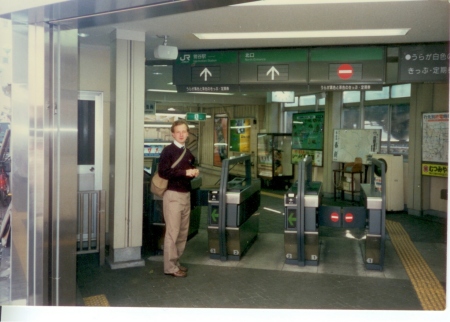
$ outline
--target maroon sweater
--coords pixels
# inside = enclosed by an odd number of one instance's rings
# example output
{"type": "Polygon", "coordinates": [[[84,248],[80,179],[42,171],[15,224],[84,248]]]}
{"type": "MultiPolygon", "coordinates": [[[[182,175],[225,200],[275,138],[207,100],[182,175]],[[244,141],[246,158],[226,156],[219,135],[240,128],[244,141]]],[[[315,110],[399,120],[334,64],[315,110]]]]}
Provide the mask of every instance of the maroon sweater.
{"type": "Polygon", "coordinates": [[[179,192],[187,192],[191,190],[191,184],[190,182],[193,178],[186,176],[186,170],[195,168],[194,165],[195,158],[191,152],[187,149],[185,154],[180,162],[173,168],[171,168],[172,164],[179,158],[183,151],[173,143],[164,148],[161,154],[158,169],[159,174],[161,177],[169,180],[167,189],[179,192]]]}

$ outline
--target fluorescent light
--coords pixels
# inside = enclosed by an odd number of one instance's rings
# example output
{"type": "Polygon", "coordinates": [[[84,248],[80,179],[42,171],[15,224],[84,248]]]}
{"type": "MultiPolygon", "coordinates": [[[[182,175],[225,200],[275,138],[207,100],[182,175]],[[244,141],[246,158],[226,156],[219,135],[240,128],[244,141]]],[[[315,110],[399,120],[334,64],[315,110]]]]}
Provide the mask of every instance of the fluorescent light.
{"type": "Polygon", "coordinates": [[[155,89],[149,89],[146,91],[155,92],[166,92],[177,93],[177,90],[171,90],[155,89]]]}
{"type": "Polygon", "coordinates": [[[365,3],[388,2],[400,2],[423,1],[427,1],[425,0],[262,0],[246,3],[234,5],[232,6],[258,6],[281,5],[295,5],[316,4],[330,4],[353,3],[365,3]]]}
{"type": "MultiPolygon", "coordinates": [[[[149,124],[144,124],[144,128],[171,128],[172,124],[170,123],[147,123],[149,124]]],[[[195,128],[196,126],[192,124],[189,124],[189,128],[195,128]]]]}
{"type": "Polygon", "coordinates": [[[251,128],[251,125],[247,125],[245,126],[230,126],[230,129],[238,129],[247,128],[251,128]]]}
{"type": "Polygon", "coordinates": [[[203,33],[193,34],[198,38],[204,40],[234,39],[272,39],[295,38],[305,38],[350,37],[386,36],[404,36],[411,28],[402,28],[398,29],[372,29],[350,30],[331,30],[309,31],[296,31],[274,32],[264,32],[220,33],[203,33]]]}
{"type": "Polygon", "coordinates": [[[279,214],[281,214],[283,213],[279,211],[271,208],[265,207],[262,208],[265,210],[279,214]]]}
{"type": "Polygon", "coordinates": [[[173,125],[171,124],[144,124],[144,128],[169,128],[173,125]]]}

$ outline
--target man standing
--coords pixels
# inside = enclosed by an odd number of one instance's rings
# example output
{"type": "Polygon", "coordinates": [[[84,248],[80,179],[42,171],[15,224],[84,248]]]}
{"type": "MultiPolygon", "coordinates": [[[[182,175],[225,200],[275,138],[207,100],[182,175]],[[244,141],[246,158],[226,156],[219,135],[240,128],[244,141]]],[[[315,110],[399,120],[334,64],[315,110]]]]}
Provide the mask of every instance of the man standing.
{"type": "Polygon", "coordinates": [[[172,124],[171,131],[174,142],[164,148],[161,154],[158,169],[159,175],[163,178],[168,179],[168,187],[163,196],[163,210],[166,230],[164,241],[164,274],[171,275],[177,277],[187,277],[187,268],[180,265],[179,260],[184,251],[187,239],[190,220],[190,200],[191,180],[199,175],[199,170],[194,167],[195,156],[184,146],[189,135],[189,128],[186,120],[177,120],[172,124]],[[175,166],[172,165],[180,160],[175,166]]]}

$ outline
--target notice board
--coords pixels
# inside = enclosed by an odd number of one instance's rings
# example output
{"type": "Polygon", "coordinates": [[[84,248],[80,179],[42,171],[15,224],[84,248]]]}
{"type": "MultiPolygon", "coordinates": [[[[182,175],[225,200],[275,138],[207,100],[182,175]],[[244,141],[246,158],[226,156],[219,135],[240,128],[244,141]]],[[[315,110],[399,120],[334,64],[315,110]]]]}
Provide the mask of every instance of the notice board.
{"type": "Polygon", "coordinates": [[[370,156],[380,151],[381,139],[381,129],[370,129],[366,130],[362,129],[335,129],[333,139],[333,161],[345,163],[354,161],[356,157],[360,157],[363,164],[370,164],[370,156]]]}
{"type": "Polygon", "coordinates": [[[422,119],[422,162],[448,163],[448,134],[449,112],[442,112],[440,113],[424,113],[422,119]]]}

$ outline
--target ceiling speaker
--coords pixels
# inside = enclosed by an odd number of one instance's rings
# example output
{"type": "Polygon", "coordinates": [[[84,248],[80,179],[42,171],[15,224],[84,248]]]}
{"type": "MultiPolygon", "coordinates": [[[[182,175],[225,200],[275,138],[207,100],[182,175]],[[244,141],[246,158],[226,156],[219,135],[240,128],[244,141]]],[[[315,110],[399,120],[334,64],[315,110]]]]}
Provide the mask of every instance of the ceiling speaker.
{"type": "Polygon", "coordinates": [[[158,45],[154,50],[154,54],[155,58],[165,60],[174,60],[177,58],[178,54],[178,48],[173,46],[162,45],[158,45]]]}

